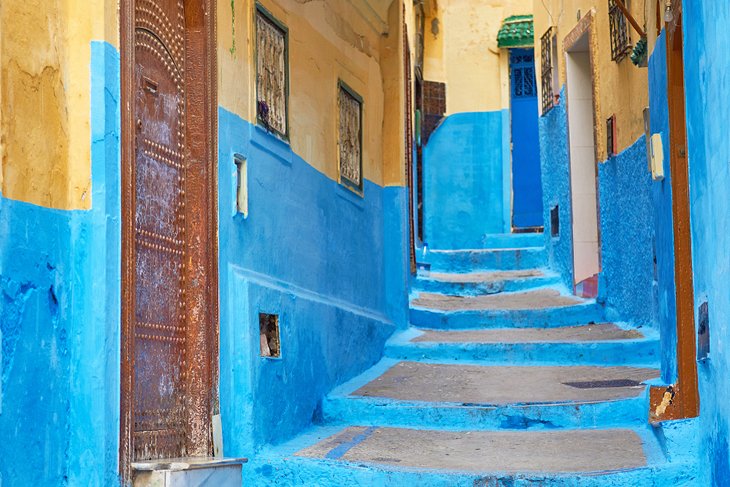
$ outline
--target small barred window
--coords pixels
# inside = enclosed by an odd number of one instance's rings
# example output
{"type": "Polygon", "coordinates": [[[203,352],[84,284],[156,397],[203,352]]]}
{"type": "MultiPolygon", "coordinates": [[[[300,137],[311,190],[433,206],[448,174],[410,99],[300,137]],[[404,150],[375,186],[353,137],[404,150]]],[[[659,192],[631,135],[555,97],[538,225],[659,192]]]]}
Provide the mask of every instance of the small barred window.
{"type": "MultiPolygon", "coordinates": [[[[608,0],[610,33],[612,60],[618,62],[622,60],[632,50],[631,41],[629,35],[628,22],[626,17],[621,9],[616,2],[616,0],[608,0]]],[[[626,0],[626,6],[629,7],[629,1],[626,0]]]]}
{"type": "Polygon", "coordinates": [[[340,179],[342,183],[356,190],[361,190],[363,185],[362,174],[362,99],[344,83],[340,82],[338,98],[339,118],[339,139],[338,143],[339,155],[339,169],[340,179]]]}
{"type": "Polygon", "coordinates": [[[556,28],[550,27],[541,38],[541,88],[542,114],[547,112],[555,105],[555,92],[554,87],[557,76],[557,66],[554,66],[554,53],[557,40],[556,28]]]}
{"type": "Polygon", "coordinates": [[[269,129],[284,137],[288,137],[288,123],[287,119],[288,101],[288,44],[288,35],[286,29],[261,8],[257,8],[256,15],[256,39],[257,71],[256,78],[257,100],[257,118],[259,122],[269,129]]]}

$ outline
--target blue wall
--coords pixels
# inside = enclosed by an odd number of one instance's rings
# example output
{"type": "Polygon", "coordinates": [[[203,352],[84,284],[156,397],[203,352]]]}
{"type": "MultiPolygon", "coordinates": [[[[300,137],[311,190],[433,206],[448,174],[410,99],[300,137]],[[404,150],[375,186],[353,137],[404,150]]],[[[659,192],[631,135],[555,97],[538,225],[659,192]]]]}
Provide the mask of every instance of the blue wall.
{"type": "MultiPolygon", "coordinates": [[[[423,151],[424,203],[424,239],[431,249],[481,248],[484,244],[484,235],[510,232],[509,211],[505,212],[504,158],[510,154],[504,154],[505,120],[509,121],[509,111],[504,110],[492,112],[460,113],[447,117],[430,137],[423,151]]],[[[505,128],[509,137],[509,125],[505,128]]]]}
{"type": "Polygon", "coordinates": [[[314,169],[280,140],[222,108],[219,112],[219,164],[221,331],[221,370],[220,387],[225,453],[232,456],[247,455],[266,443],[279,443],[307,427],[317,416],[321,398],[334,386],[354,376],[379,360],[385,341],[398,325],[404,325],[406,304],[405,189],[398,187],[383,188],[366,180],[362,198],[314,169]],[[259,357],[258,312],[280,314],[282,359],[269,359],[259,357]],[[247,218],[235,213],[236,174],[232,155],[241,153],[248,161],[249,214],[247,218]]]}
{"type": "Polygon", "coordinates": [[[708,302],[711,344],[710,357],[706,362],[698,364],[701,407],[700,427],[703,449],[700,464],[707,466],[709,477],[705,485],[725,485],[730,477],[730,453],[728,448],[730,408],[730,351],[727,345],[730,340],[730,257],[730,236],[727,223],[730,210],[728,191],[730,184],[730,142],[727,135],[730,122],[730,110],[727,94],[730,53],[727,49],[727,27],[730,20],[730,3],[702,1],[684,3],[685,68],[691,213],[695,299],[696,310],[704,302],[708,302]]]}
{"type": "Polygon", "coordinates": [[[648,67],[649,73],[650,128],[652,134],[662,134],[664,150],[664,180],[652,181],[652,196],[654,216],[654,250],[656,258],[655,284],[654,290],[658,307],[656,311],[661,340],[662,378],[668,385],[676,382],[676,301],[674,281],[674,250],[670,168],[669,157],[669,129],[667,95],[666,52],[664,32],[661,34],[649,59],[648,67]]]}
{"type": "Polygon", "coordinates": [[[565,107],[565,91],[563,87],[560,98],[560,104],[554,107],[539,119],[541,174],[543,189],[543,208],[545,227],[545,244],[550,268],[559,273],[563,282],[568,288],[572,290],[572,242],[570,178],[570,167],[568,145],[568,138],[567,115],[565,107]],[[550,210],[557,205],[559,206],[559,234],[556,238],[551,236],[551,227],[550,210]]]}
{"type": "Polygon", "coordinates": [[[119,414],[119,280],[120,276],[119,189],[119,57],[114,47],[94,41],[91,46],[91,106],[92,209],[88,211],[69,211],[49,209],[0,197],[0,318],[2,337],[2,390],[0,420],[0,475],[4,485],[114,485],[117,481],[119,414]]]}
{"type": "Polygon", "coordinates": [[[635,325],[656,326],[656,308],[654,288],[653,236],[654,216],[652,209],[652,178],[647,166],[646,138],[642,136],[631,146],[616,156],[598,165],[599,189],[599,216],[601,243],[601,291],[604,296],[608,320],[628,321],[635,325]]]}

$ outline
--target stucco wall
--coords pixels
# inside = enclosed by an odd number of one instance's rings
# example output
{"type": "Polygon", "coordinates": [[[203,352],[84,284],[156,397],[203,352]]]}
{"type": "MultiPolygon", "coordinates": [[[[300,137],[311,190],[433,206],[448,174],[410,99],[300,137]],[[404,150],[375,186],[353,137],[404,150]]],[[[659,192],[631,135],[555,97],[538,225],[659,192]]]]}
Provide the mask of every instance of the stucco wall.
{"type": "Polygon", "coordinates": [[[730,390],[727,386],[730,376],[730,353],[727,346],[730,335],[728,316],[730,312],[730,290],[728,284],[730,245],[726,223],[730,208],[727,197],[727,190],[730,180],[728,165],[730,158],[730,145],[727,138],[727,128],[730,121],[727,98],[727,75],[730,68],[730,54],[727,50],[727,26],[730,19],[730,5],[722,2],[684,2],[685,82],[686,88],[692,243],[696,316],[702,303],[707,301],[709,310],[710,358],[698,364],[701,409],[700,424],[702,450],[700,464],[704,466],[707,476],[705,485],[724,485],[730,477],[729,423],[730,411],[730,390]]]}
{"type": "MultiPolygon", "coordinates": [[[[611,60],[611,50],[608,7],[608,1],[597,2],[590,0],[534,0],[536,52],[540,52],[540,39],[550,26],[557,26],[558,59],[553,61],[553,66],[559,70],[559,83],[562,87],[566,81],[563,41],[578,23],[577,17],[585,15],[593,9],[595,31],[597,38],[597,52],[593,60],[599,83],[598,96],[595,102],[596,108],[597,160],[602,161],[607,159],[605,128],[606,121],[612,114],[616,114],[618,152],[622,152],[630,146],[644,133],[643,126],[642,109],[648,105],[647,76],[645,69],[634,66],[628,56],[618,63],[611,60]]],[[[644,17],[643,2],[631,2],[630,10],[641,24],[644,17]]],[[[538,78],[538,86],[541,91],[541,60],[539,54],[536,58],[536,71],[538,78]]],[[[634,44],[639,38],[638,34],[629,26],[630,39],[634,44]]]]}
{"type": "Polygon", "coordinates": [[[403,186],[402,49],[400,4],[394,3],[388,12],[388,37],[364,20],[352,4],[345,2],[266,1],[261,3],[288,28],[290,74],[290,141],[283,141],[255,125],[252,25],[254,2],[237,0],[232,4],[219,1],[219,189],[221,372],[220,387],[225,455],[244,456],[267,444],[282,442],[310,425],[316,418],[320,399],[333,387],[378,361],[385,340],[396,327],[405,325],[407,300],[406,192],[403,186]],[[338,77],[356,90],[364,98],[364,193],[359,196],[338,183],[336,106],[338,77]],[[258,320],[259,312],[279,314],[281,331],[281,359],[260,358],[258,320]],[[247,159],[249,213],[246,219],[235,211],[236,171],[234,153],[247,159]],[[385,87],[396,92],[391,100],[384,97],[385,87]],[[231,47],[235,26],[236,49],[231,47]]]}

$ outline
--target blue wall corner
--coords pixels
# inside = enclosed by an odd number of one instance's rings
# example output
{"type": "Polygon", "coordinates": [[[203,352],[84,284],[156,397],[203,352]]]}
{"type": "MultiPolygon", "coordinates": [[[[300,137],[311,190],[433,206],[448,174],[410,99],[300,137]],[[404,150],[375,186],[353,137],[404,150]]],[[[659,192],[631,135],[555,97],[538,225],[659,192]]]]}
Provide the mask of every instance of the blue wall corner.
{"type": "Polygon", "coordinates": [[[691,213],[692,247],[695,299],[695,317],[702,302],[707,302],[709,314],[710,354],[707,360],[698,364],[698,373],[700,392],[700,434],[702,447],[700,463],[706,470],[706,485],[724,485],[730,477],[730,460],[728,419],[730,415],[730,353],[727,344],[730,339],[730,293],[728,287],[728,256],[730,252],[726,217],[730,212],[727,189],[730,184],[728,165],[730,158],[730,144],[727,137],[727,128],[730,121],[727,97],[727,74],[730,69],[730,54],[727,50],[727,26],[730,19],[730,5],[725,2],[687,2],[683,9],[685,82],[691,213]]]}
{"type": "Polygon", "coordinates": [[[649,59],[649,82],[650,126],[652,134],[661,133],[664,140],[665,179],[652,182],[652,198],[654,213],[654,252],[656,260],[655,283],[655,299],[658,305],[657,316],[661,339],[662,379],[669,384],[676,382],[676,302],[674,280],[674,247],[671,184],[671,172],[669,166],[669,118],[667,98],[666,51],[665,36],[664,31],[658,39],[654,50],[649,59]]]}
{"type": "Polygon", "coordinates": [[[0,244],[0,326],[2,330],[3,386],[0,443],[0,476],[7,485],[114,485],[118,483],[117,467],[119,426],[119,281],[120,277],[119,186],[119,55],[111,45],[94,41],[91,45],[91,119],[92,209],[87,211],[51,209],[2,198],[0,217],[0,233],[5,237],[0,244]]]}
{"type": "Polygon", "coordinates": [[[505,117],[510,118],[508,110],[490,112],[460,113],[447,117],[430,137],[423,151],[424,205],[424,238],[431,249],[481,248],[484,244],[485,235],[509,232],[509,219],[505,222],[504,170],[505,158],[504,151],[505,117]]]}
{"type": "Polygon", "coordinates": [[[564,285],[569,289],[573,289],[572,274],[573,263],[572,248],[572,211],[570,187],[570,165],[568,147],[568,136],[567,115],[565,107],[565,88],[563,87],[560,96],[561,102],[546,113],[539,120],[541,174],[543,190],[543,219],[545,223],[545,246],[548,257],[549,267],[559,274],[564,285]],[[551,223],[550,212],[555,206],[559,206],[559,231],[556,237],[551,236],[551,223]]]}
{"type": "Polygon", "coordinates": [[[379,361],[385,341],[405,319],[407,274],[405,255],[405,187],[384,188],[366,180],[362,198],[321,173],[279,141],[224,108],[219,108],[219,229],[221,309],[220,323],[221,351],[220,392],[225,454],[233,456],[246,455],[266,444],[279,444],[316,421],[321,400],[331,389],[379,361]],[[259,357],[258,312],[279,314],[282,357],[276,360],[259,357]],[[231,212],[235,192],[234,153],[247,157],[249,213],[246,219],[231,212]]]}

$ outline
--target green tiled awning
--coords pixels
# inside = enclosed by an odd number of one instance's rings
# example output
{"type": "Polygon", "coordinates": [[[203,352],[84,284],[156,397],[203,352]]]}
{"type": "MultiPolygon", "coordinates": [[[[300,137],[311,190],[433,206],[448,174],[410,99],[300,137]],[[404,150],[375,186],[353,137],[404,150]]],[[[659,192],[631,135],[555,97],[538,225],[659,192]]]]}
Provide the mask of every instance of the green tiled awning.
{"type": "Polygon", "coordinates": [[[498,47],[504,48],[532,47],[534,44],[533,15],[516,15],[508,17],[504,20],[497,36],[498,43],[498,47]]]}

